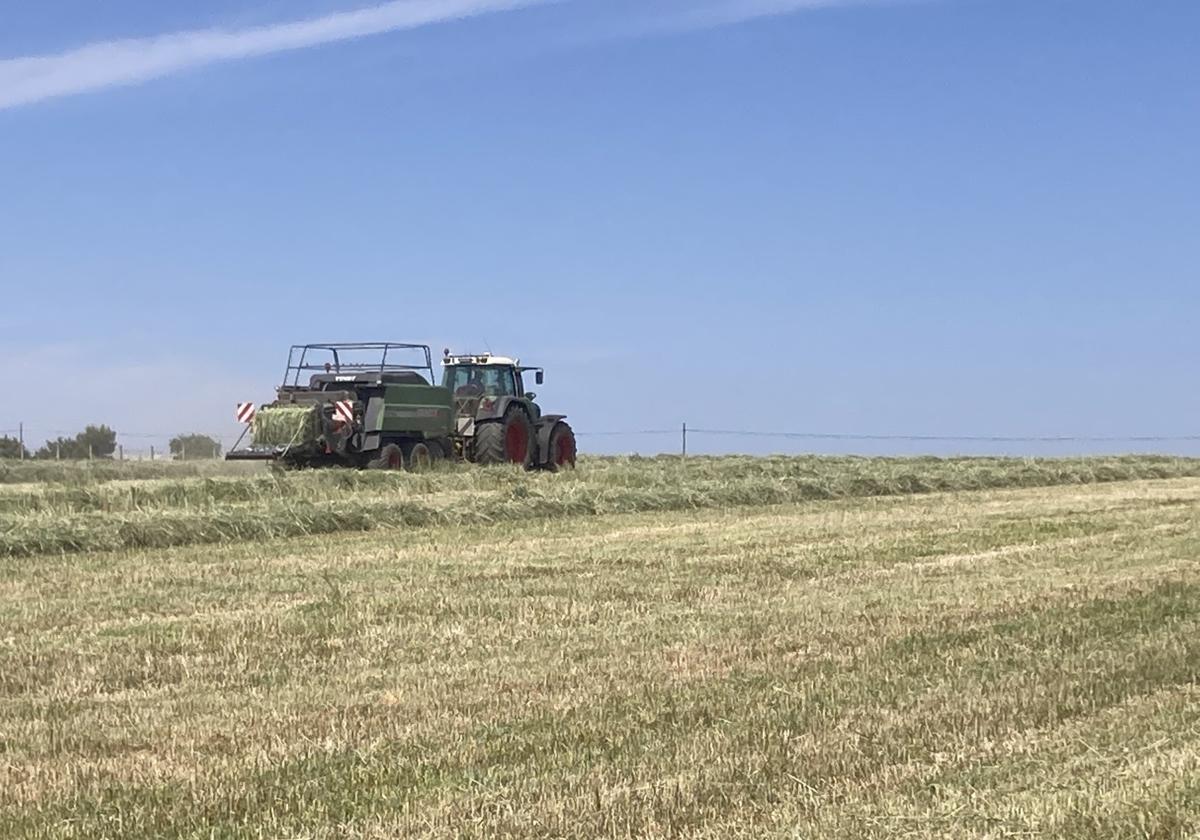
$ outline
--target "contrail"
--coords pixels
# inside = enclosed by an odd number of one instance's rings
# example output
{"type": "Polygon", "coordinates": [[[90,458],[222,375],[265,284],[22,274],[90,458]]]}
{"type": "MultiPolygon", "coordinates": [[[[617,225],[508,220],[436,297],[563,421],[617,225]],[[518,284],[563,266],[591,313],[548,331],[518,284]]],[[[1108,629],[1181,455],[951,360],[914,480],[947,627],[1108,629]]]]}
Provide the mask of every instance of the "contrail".
{"type": "Polygon", "coordinates": [[[870,2],[870,0],[716,0],[696,9],[689,15],[680,15],[678,19],[681,23],[691,22],[695,25],[713,26],[738,22],[763,17],[783,15],[806,10],[812,10],[870,2]]]}
{"type": "MultiPolygon", "coordinates": [[[[616,38],[641,37],[715,28],[761,19],[842,7],[894,5],[923,2],[923,0],[656,0],[619,25],[608,28],[601,33],[602,38],[616,38]]],[[[590,34],[593,38],[598,34],[593,30],[590,34]]]]}
{"type": "Polygon", "coordinates": [[[759,18],[787,15],[804,11],[813,11],[845,6],[892,4],[898,2],[910,2],[914,0],[710,0],[705,4],[680,14],[665,24],[664,28],[688,29],[693,28],[708,28],[738,23],[759,18]]]}
{"type": "Polygon", "coordinates": [[[391,31],[410,29],[526,7],[546,0],[394,0],[374,6],[310,19],[236,30],[209,29],[177,32],[152,37],[99,42],[57,54],[0,60],[0,109],[117,86],[137,84],[194,67],[344,41],[391,31]]]}

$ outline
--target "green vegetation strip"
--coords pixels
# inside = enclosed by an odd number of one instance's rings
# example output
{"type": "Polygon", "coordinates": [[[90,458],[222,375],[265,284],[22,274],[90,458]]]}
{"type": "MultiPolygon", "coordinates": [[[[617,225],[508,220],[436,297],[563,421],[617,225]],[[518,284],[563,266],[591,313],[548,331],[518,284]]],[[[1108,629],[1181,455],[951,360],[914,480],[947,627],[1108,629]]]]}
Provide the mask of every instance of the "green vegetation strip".
{"type": "Polygon", "coordinates": [[[875,459],[813,458],[696,458],[685,463],[675,459],[588,459],[576,473],[529,474],[516,470],[461,467],[427,475],[383,474],[337,470],[237,479],[212,479],[127,486],[97,485],[0,495],[0,557],[245,541],[377,529],[448,526],[609,514],[757,506],[829,499],[1200,476],[1200,460],[1138,457],[1056,460],[974,459],[875,459]]]}

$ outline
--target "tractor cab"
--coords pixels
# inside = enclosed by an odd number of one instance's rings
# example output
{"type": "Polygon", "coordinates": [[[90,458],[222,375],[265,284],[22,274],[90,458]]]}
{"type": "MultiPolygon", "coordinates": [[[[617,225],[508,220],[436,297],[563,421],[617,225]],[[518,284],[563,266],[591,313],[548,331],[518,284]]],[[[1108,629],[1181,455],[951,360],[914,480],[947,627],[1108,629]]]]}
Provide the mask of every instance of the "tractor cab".
{"type": "Polygon", "coordinates": [[[575,440],[563,415],[544,415],[535,400],[537,395],[525,387],[524,375],[533,371],[535,382],[540,386],[544,380],[543,368],[522,365],[518,359],[489,353],[475,354],[452,354],[447,348],[443,360],[443,386],[452,395],[455,418],[455,433],[465,458],[484,463],[508,462],[557,468],[575,463],[575,440]]]}
{"type": "Polygon", "coordinates": [[[533,399],[536,395],[525,390],[523,374],[528,371],[535,371],[536,381],[539,385],[543,382],[544,374],[542,368],[522,367],[517,359],[489,354],[475,355],[452,355],[447,352],[443,360],[444,371],[442,384],[457,396],[478,396],[526,398],[533,399]]]}

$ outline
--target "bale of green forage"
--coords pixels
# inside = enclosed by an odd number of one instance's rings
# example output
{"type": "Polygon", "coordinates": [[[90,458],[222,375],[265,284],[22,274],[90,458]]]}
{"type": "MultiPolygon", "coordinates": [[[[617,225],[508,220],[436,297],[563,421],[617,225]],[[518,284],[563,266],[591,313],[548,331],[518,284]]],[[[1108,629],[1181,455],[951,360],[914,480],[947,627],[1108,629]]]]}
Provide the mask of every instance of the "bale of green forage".
{"type": "Polygon", "coordinates": [[[256,446],[293,446],[307,443],[317,438],[321,432],[316,406],[280,406],[261,409],[255,416],[252,432],[253,441],[256,446]]]}

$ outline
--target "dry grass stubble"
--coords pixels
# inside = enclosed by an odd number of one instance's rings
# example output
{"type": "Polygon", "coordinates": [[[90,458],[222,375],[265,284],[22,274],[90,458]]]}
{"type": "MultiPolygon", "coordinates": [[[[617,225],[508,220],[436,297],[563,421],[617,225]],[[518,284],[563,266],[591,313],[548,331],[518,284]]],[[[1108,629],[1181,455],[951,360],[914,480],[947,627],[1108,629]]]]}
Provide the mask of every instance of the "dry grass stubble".
{"type": "Polygon", "coordinates": [[[1200,715],[1197,711],[1200,481],[1182,480],[785,504],[754,511],[709,509],[440,528],[7,561],[0,584],[0,833],[13,837],[768,836],[1186,837],[1200,818],[1200,715]]]}

